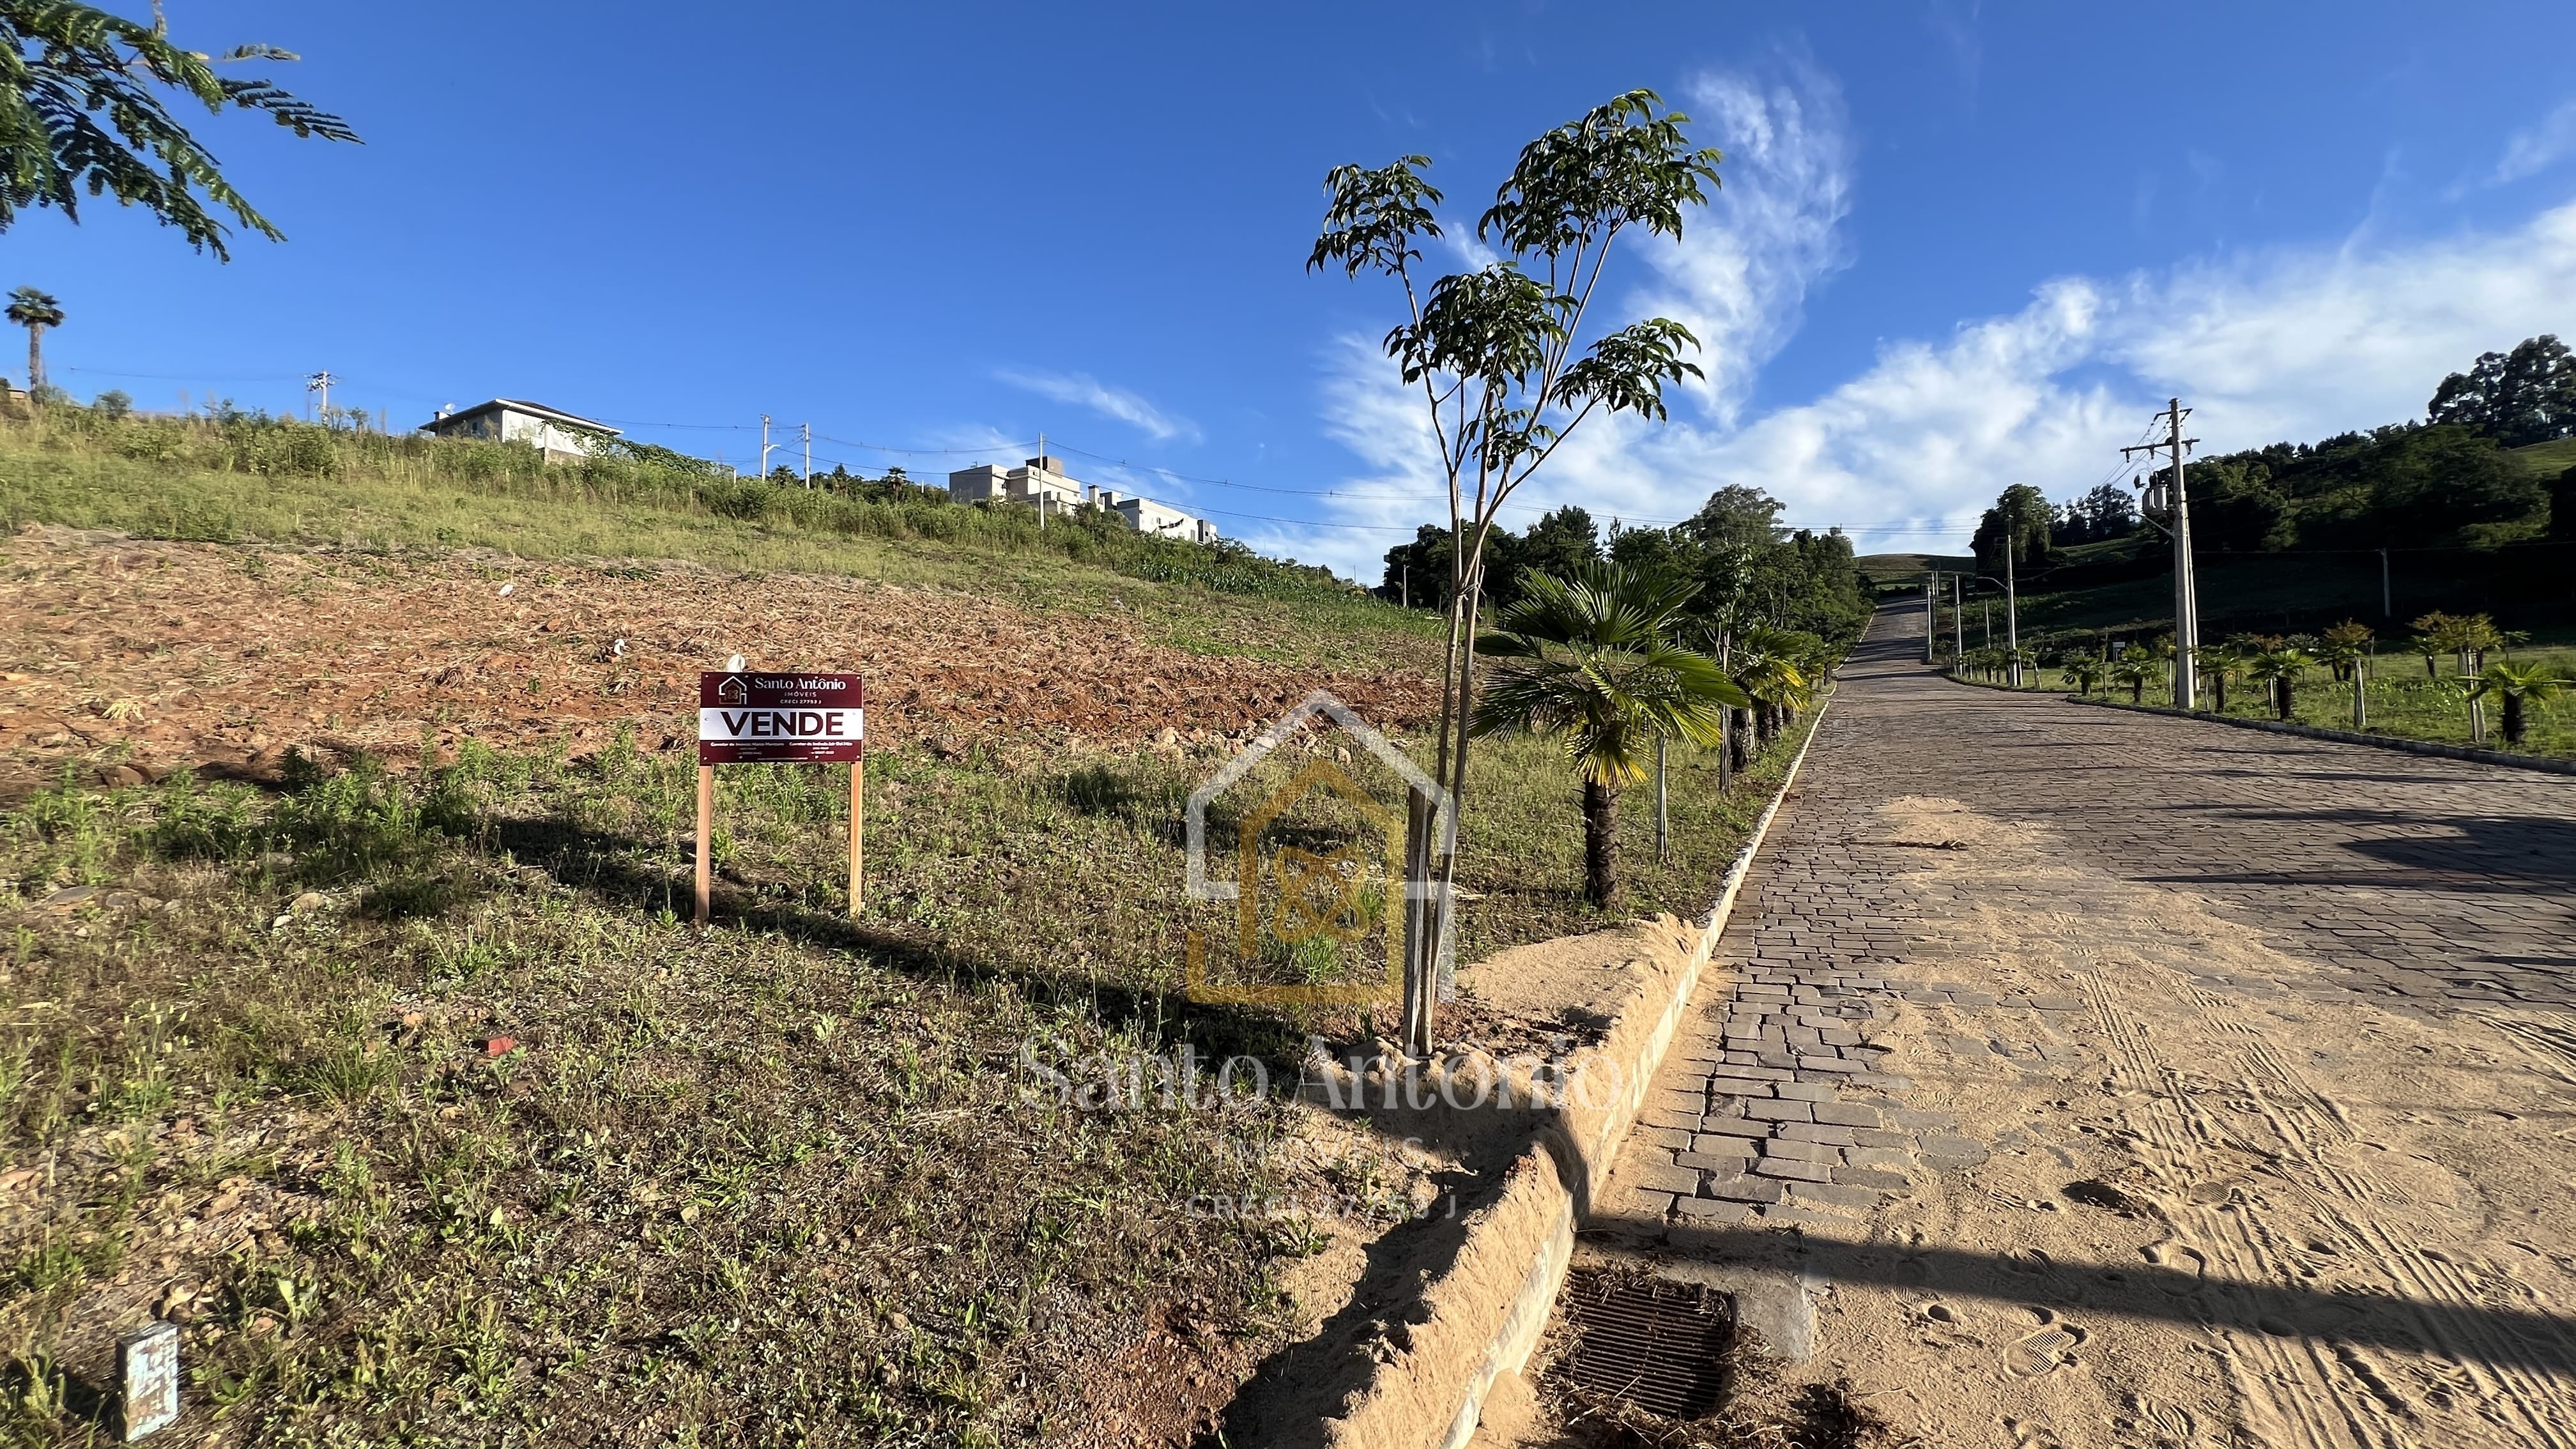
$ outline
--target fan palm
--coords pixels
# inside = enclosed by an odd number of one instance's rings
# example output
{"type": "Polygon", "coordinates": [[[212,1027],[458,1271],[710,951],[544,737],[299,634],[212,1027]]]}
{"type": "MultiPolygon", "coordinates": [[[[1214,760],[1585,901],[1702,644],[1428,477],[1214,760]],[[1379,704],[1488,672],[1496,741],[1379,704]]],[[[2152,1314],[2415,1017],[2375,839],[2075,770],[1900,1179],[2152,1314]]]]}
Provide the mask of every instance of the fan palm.
{"type": "Polygon", "coordinates": [[[2501,728],[2507,744],[2518,749],[2524,743],[2527,726],[2526,703],[2544,704],[2569,688],[2570,682],[2543,663],[2519,665],[2503,661],[2487,665],[2468,692],[2475,698],[2491,694],[2501,697],[2501,728]]]}
{"type": "Polygon", "coordinates": [[[2304,651],[2287,646],[2257,653],[2246,662],[2249,677],[2269,684],[2277,719],[2287,721],[2292,717],[2294,686],[2314,660],[2304,651]]]}
{"type": "Polygon", "coordinates": [[[2080,695],[2089,694],[2099,687],[2105,677],[2105,662],[2096,656],[2079,655],[2068,660],[2060,667],[2061,682],[2080,695]]]}
{"type": "Polygon", "coordinates": [[[28,329],[29,343],[28,388],[31,399],[43,385],[41,358],[41,336],[46,328],[62,325],[65,315],[57,298],[31,286],[22,286],[11,292],[5,315],[9,321],[28,329]]]}
{"type": "Polygon", "coordinates": [[[2353,692],[2353,723],[2356,730],[2366,730],[2367,648],[2372,635],[2368,627],[2349,620],[2330,628],[2325,633],[2317,657],[2328,665],[2337,679],[2349,679],[2353,692]]]}
{"type": "Polygon", "coordinates": [[[1747,708],[1753,701],[1708,656],[1672,643],[1668,631],[1697,588],[1612,565],[1581,569],[1572,580],[1539,575],[1524,578],[1524,596],[1498,618],[1498,632],[1480,637],[1476,649],[1496,663],[1471,719],[1471,733],[1481,737],[1520,732],[1561,737],[1580,777],[1586,846],[1585,893],[1595,907],[1613,906],[1619,891],[1614,865],[1617,791],[1644,780],[1657,740],[1679,737],[1706,746],[1720,743],[1721,707],[1747,708]]]}
{"type": "Polygon", "coordinates": [[[2143,689],[2149,681],[2161,677],[2164,668],[2150,650],[2138,644],[2128,645],[2118,660],[2110,664],[2106,672],[2111,680],[2131,688],[2133,703],[2143,703],[2143,689]]]}

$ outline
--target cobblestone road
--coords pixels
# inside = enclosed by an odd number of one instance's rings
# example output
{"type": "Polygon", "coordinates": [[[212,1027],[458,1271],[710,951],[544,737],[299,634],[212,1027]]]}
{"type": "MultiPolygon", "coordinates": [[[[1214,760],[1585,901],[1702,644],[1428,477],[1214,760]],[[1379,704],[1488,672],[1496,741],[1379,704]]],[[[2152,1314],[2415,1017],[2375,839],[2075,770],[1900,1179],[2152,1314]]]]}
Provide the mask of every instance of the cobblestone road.
{"type": "MultiPolygon", "coordinates": [[[[2478,1121],[2576,1126],[2563,1095],[2575,1078],[2576,779],[2320,742],[1955,685],[1922,667],[1919,617],[1883,614],[1853,658],[1718,954],[1734,978],[1694,1008],[1620,1161],[1597,1237],[1653,1238],[1667,1250],[1740,1258],[1765,1227],[1906,1245],[1914,1285],[1939,1280],[1929,1254],[1979,1235],[1997,1200],[2062,1215],[2045,1151],[2095,1170],[2117,1166],[2140,1196],[2170,1188],[2160,1240],[2120,1247],[2131,1267],[2086,1285],[2006,1285],[1993,1291],[2169,1321],[2262,1323],[2200,1408],[2267,1442],[2400,1442],[2317,1409],[2348,1388],[2399,1425],[2413,1422],[2399,1365],[2369,1368],[2371,1353],[2431,1354],[2424,1404],[2523,1426],[2498,1442],[2561,1442],[2527,1428],[2576,1414],[2564,1319],[2486,1315],[2512,1293],[2528,1308],[2547,1294],[2502,1268],[2484,1278],[2414,1240],[2367,1238],[2378,1205],[2451,1195],[2469,1232],[2504,1216],[2564,1215],[2564,1133],[2513,1133],[2514,1170],[2554,1197],[2526,1208],[2462,1161],[2440,1192],[2345,1160],[2396,1140],[2397,1123],[2450,1124],[2449,1144],[2476,1158],[2478,1121]],[[2334,1094],[2389,1064],[2333,1081],[2328,1050],[2302,1051],[2301,1032],[2334,1033],[2338,1047],[2475,1024],[2482,1043],[2413,1045],[2424,1073],[2453,1058],[2514,1106],[2437,1119],[2402,1085],[2349,1110],[2334,1094]],[[2396,1329],[2307,1299],[2339,1242],[2356,1271],[2338,1292],[2424,1304],[2396,1329]],[[1984,1077],[2036,1093],[2029,1104],[1960,1117],[1984,1077]],[[2181,1251],[2197,1266],[2192,1281],[2144,1287],[2129,1279],[2181,1251]],[[2273,1187],[2303,1224],[2304,1248],[2264,1216],[2273,1187]],[[2249,1153],[2273,1184],[2229,1186],[2220,1166],[2249,1153]],[[2007,1185],[1998,1152],[2039,1161],[2040,1177],[2007,1185]],[[2243,1299],[2167,1304],[2225,1278],[2243,1299]],[[1980,846],[1942,837],[1941,819],[1977,822],[1980,846]],[[2310,1323],[2340,1358],[2293,1352],[2310,1323]],[[2246,1029],[2249,1004],[2277,1003],[2280,1021],[2246,1029]],[[2388,1132],[2355,1126],[2361,1106],[2388,1110],[2388,1132]],[[2442,1374],[2486,1388],[2448,1398],[2442,1374]],[[2244,1116],[2231,1120],[2208,1103],[2227,1093],[2244,1116]]],[[[2010,1226],[1946,1271],[1963,1283],[2037,1238],[2010,1226]]]]}

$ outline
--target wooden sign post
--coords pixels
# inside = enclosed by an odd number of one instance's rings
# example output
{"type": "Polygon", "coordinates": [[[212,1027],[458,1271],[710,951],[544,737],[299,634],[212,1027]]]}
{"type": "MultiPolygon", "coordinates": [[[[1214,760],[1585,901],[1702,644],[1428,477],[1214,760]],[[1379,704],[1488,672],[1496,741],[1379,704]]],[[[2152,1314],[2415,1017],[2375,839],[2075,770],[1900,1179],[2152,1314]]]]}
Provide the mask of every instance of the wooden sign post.
{"type": "Polygon", "coordinates": [[[850,771],[849,898],[854,920],[861,908],[863,876],[864,701],[861,677],[855,674],[811,674],[727,670],[702,672],[699,717],[699,763],[694,905],[696,925],[706,927],[711,916],[712,842],[715,766],[729,763],[849,763],[850,771]]]}

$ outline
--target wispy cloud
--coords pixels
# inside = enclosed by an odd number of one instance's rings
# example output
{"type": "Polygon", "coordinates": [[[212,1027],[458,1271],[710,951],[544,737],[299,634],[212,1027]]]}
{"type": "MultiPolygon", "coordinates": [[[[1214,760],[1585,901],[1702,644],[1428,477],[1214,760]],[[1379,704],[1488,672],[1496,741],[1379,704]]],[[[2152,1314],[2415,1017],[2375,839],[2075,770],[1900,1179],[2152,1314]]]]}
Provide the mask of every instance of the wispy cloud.
{"type": "Polygon", "coordinates": [[[1196,442],[1201,435],[1197,426],[1186,418],[1164,412],[1134,392],[1107,385],[1084,373],[1057,373],[1004,369],[995,374],[1000,380],[1052,400],[1078,406],[1135,427],[1157,442],[1179,438],[1196,442]]]}
{"type": "Polygon", "coordinates": [[[2493,183],[2503,184],[2535,175],[2576,153],[2576,98],[2562,103],[2538,124],[2511,136],[2492,176],[2493,183]]]}
{"type": "MultiPolygon", "coordinates": [[[[1947,336],[1889,342],[1861,373],[1808,401],[1744,417],[1752,376],[1797,327],[1806,290],[1847,260],[1834,228],[1848,208],[1852,177],[1837,118],[1811,78],[1758,87],[1720,78],[1741,109],[1699,101],[1730,153],[1727,187],[1693,240],[1653,255],[1654,282],[1620,314],[1652,307],[1691,322],[1711,343],[1709,384],[1677,399],[1672,422],[1651,426],[1626,418],[1592,422],[1539,473],[1506,521],[1519,527],[1562,502],[1639,522],[1685,517],[1715,487],[1749,483],[1786,501],[1793,522],[1852,528],[1862,552],[1960,545],[1963,529],[2006,483],[2029,482],[2062,497],[2120,474],[2117,447],[2137,439],[2151,410],[2180,394],[2208,451],[2314,438],[2418,415],[2439,379],[2478,355],[2540,332],[2576,333],[2576,203],[2563,204],[2505,231],[2390,240],[2374,227],[2307,245],[2227,254],[2148,273],[2043,280],[2017,312],[1963,320],[1947,336]]],[[[1351,488],[1421,497],[1439,492],[1418,408],[1365,339],[1342,338],[1325,359],[1327,426],[1364,464],[1351,488]]],[[[1318,529],[1269,541],[1371,579],[1393,536],[1318,529]]],[[[1339,522],[1409,524],[1436,518],[1436,506],[1368,501],[1338,506],[1339,522]]]]}

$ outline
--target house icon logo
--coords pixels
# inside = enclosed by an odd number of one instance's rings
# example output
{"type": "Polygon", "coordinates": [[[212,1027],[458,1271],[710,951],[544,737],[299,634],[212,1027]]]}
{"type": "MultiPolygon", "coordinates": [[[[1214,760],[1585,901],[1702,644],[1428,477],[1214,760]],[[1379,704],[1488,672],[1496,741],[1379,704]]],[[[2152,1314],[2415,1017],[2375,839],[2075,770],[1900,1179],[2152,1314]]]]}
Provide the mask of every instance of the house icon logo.
{"type": "Polygon", "coordinates": [[[738,707],[748,704],[748,684],[738,675],[729,675],[717,683],[716,696],[721,705],[738,707]]]}
{"type": "MultiPolygon", "coordinates": [[[[1228,879],[1211,879],[1206,855],[1210,806],[1314,720],[1327,720],[1355,740],[1410,789],[1430,800],[1434,858],[1454,850],[1454,817],[1447,794],[1405,755],[1332,695],[1317,690],[1248,744],[1190,796],[1186,812],[1187,888],[1191,900],[1235,902],[1235,954],[1247,965],[1270,955],[1264,937],[1290,952],[1314,942],[1331,952],[1382,934],[1387,964],[1384,978],[1296,983],[1216,981],[1208,971],[1206,934],[1192,929],[1187,937],[1186,995],[1200,1002],[1363,1004],[1402,997],[1405,922],[1414,916],[1413,904],[1435,900],[1446,887],[1439,881],[1406,881],[1407,808],[1403,801],[1383,802],[1332,760],[1315,759],[1249,809],[1234,830],[1235,859],[1228,879]],[[1379,836],[1383,850],[1375,858],[1356,843],[1274,841],[1266,869],[1262,842],[1282,819],[1318,794],[1344,818],[1379,836]]],[[[1436,956],[1440,981],[1449,980],[1450,939],[1444,928],[1436,956]]]]}

